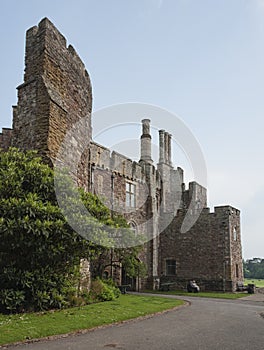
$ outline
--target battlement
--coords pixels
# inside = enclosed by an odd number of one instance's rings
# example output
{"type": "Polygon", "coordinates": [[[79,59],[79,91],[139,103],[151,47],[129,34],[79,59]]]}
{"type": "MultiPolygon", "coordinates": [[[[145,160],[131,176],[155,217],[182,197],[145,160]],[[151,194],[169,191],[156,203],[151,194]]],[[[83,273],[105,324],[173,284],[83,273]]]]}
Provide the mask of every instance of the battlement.
{"type": "Polygon", "coordinates": [[[224,205],[222,206],[215,206],[214,209],[214,213],[212,214],[219,215],[226,214],[232,216],[240,216],[240,210],[229,205],[224,205]]]}
{"type": "Polygon", "coordinates": [[[123,176],[127,178],[136,180],[137,181],[144,181],[144,176],[142,170],[142,166],[138,163],[119,153],[120,152],[112,151],[112,152],[107,148],[95,142],[91,142],[90,155],[90,160],[93,165],[100,168],[112,171],[112,172],[123,176]]]}

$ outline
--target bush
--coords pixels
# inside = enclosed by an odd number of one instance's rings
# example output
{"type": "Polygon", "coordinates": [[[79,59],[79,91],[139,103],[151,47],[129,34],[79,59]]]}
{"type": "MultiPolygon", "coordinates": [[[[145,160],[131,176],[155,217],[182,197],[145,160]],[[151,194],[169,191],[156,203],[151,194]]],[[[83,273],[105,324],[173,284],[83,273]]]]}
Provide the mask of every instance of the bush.
{"type": "Polygon", "coordinates": [[[103,280],[104,283],[111,288],[112,288],[113,292],[115,296],[115,298],[118,298],[119,297],[121,293],[119,289],[120,288],[117,288],[115,283],[111,278],[109,279],[103,280]]]}
{"type": "Polygon", "coordinates": [[[25,298],[25,294],[23,291],[19,291],[11,289],[4,289],[0,290],[0,312],[4,313],[21,312],[23,311],[23,306],[25,298]]]}
{"type": "Polygon", "coordinates": [[[109,282],[103,281],[98,278],[96,280],[92,281],[91,285],[91,289],[90,293],[91,299],[93,302],[100,301],[109,301],[114,300],[120,296],[120,292],[118,288],[112,283],[114,282],[109,282]]]}

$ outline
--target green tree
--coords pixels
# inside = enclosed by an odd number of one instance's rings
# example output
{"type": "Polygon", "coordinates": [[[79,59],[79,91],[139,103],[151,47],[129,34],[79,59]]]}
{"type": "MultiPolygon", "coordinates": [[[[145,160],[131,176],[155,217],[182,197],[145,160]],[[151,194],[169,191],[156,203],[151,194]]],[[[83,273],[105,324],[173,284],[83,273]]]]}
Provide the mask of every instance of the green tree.
{"type": "Polygon", "coordinates": [[[243,261],[244,273],[245,278],[260,279],[264,279],[264,259],[259,258],[256,258],[252,259],[248,259],[250,260],[243,261]]]}
{"type": "Polygon", "coordinates": [[[60,183],[61,189],[65,188],[65,199],[74,215],[76,222],[81,221],[87,232],[100,236],[101,246],[85,239],[73,230],[65,218],[62,211],[58,205],[54,188],[54,173],[52,169],[43,163],[34,151],[22,152],[16,149],[10,149],[9,151],[0,153],[0,304],[0,311],[4,312],[58,308],[68,305],[68,295],[76,289],[79,270],[80,259],[86,258],[94,262],[101,254],[109,254],[109,248],[111,244],[108,233],[104,229],[105,225],[115,227],[128,227],[123,218],[113,218],[107,208],[94,195],[81,191],[81,196],[84,204],[88,210],[92,214],[84,217],[77,211],[75,213],[75,202],[71,198],[71,192],[75,191],[68,179],[62,175],[60,183]]]}
{"type": "Polygon", "coordinates": [[[145,264],[138,259],[143,246],[142,238],[139,233],[136,237],[125,219],[125,218],[119,214],[113,213],[102,203],[98,197],[86,191],[80,190],[82,200],[85,206],[92,215],[107,227],[109,226],[109,232],[113,233],[115,229],[122,234],[122,242],[124,247],[113,248],[105,246],[99,246],[96,254],[91,259],[92,278],[101,277],[102,279],[104,271],[107,267],[111,268],[123,266],[129,277],[137,277],[135,276],[145,277],[146,273],[146,269],[145,264]]]}
{"type": "MultiPolygon", "coordinates": [[[[41,162],[34,151],[24,153],[15,149],[11,149],[7,152],[0,153],[0,287],[0,311],[5,312],[10,311],[37,310],[62,307],[67,304],[67,296],[77,283],[79,262],[82,257],[88,258],[96,253],[97,247],[80,236],[70,227],[57,204],[55,195],[53,170],[41,162]]],[[[93,221],[93,228],[100,225],[93,221]]]]}

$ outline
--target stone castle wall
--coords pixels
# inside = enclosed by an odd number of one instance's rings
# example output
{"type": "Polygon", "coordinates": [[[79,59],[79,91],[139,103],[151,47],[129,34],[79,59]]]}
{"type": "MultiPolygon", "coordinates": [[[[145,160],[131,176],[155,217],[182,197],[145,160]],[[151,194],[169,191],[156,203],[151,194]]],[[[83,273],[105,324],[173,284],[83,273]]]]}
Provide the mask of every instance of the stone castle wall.
{"type": "Polygon", "coordinates": [[[171,135],[164,130],[159,130],[159,161],[157,167],[153,164],[151,150],[150,119],[142,120],[141,155],[139,163],[92,141],[91,113],[92,109],[92,90],[89,76],[84,65],[72,46],[67,46],[66,40],[51,22],[45,18],[37,26],[27,30],[24,83],[18,87],[18,104],[13,109],[13,130],[4,128],[0,136],[0,148],[6,150],[11,144],[22,149],[33,149],[38,150],[43,159],[51,165],[57,160],[67,167],[80,186],[100,197],[110,210],[123,214],[138,234],[143,233],[147,236],[148,240],[140,257],[147,265],[148,277],[141,281],[141,288],[157,288],[160,282],[175,282],[175,287],[185,289],[189,279],[195,279],[204,290],[235,290],[236,283],[243,280],[243,272],[241,250],[240,211],[229,206],[217,207],[212,214],[207,207],[207,189],[195,182],[191,182],[188,188],[185,187],[183,169],[179,168],[174,169],[171,160],[171,135]],[[188,212],[190,222],[199,213],[199,218],[187,233],[182,233],[181,228],[188,212]],[[168,261],[175,263],[168,271],[167,265],[168,261]]]}
{"type": "Polygon", "coordinates": [[[167,282],[176,282],[175,288],[186,289],[187,282],[194,279],[204,290],[234,291],[238,281],[243,281],[242,261],[241,252],[240,219],[240,211],[228,206],[224,207],[216,207],[214,212],[210,213],[209,208],[205,208],[197,221],[187,233],[181,233],[181,226],[187,210],[180,210],[177,216],[165,232],[160,235],[160,259],[159,264],[162,281],[167,282]],[[176,260],[176,275],[169,275],[166,270],[166,260],[176,260]],[[234,241],[232,233],[235,225],[236,229],[236,241],[234,241]]]}

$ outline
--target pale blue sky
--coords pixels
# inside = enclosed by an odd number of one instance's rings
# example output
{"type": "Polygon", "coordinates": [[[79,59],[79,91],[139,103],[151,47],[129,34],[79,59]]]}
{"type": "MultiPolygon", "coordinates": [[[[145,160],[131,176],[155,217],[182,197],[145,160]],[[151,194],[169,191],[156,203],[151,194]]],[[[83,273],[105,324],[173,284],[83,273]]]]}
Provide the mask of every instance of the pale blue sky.
{"type": "MultiPolygon", "coordinates": [[[[16,86],[22,83],[24,64],[24,45],[26,29],[37,24],[44,17],[48,17],[58,28],[75,48],[87,67],[93,84],[94,110],[117,103],[136,102],[153,104],[177,114],[190,129],[200,143],[207,164],[209,200],[210,206],[230,204],[242,210],[242,229],[244,258],[264,257],[263,203],[264,189],[264,167],[263,160],[264,140],[263,136],[264,126],[264,0],[111,0],[74,0],[48,0],[44,1],[28,0],[1,0],[0,5],[0,78],[0,127],[11,127],[11,106],[16,104],[16,86]]],[[[134,123],[143,118],[152,116],[135,116],[134,123]]],[[[170,125],[162,125],[165,129],[170,130],[170,125]]]]}

